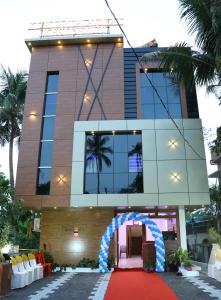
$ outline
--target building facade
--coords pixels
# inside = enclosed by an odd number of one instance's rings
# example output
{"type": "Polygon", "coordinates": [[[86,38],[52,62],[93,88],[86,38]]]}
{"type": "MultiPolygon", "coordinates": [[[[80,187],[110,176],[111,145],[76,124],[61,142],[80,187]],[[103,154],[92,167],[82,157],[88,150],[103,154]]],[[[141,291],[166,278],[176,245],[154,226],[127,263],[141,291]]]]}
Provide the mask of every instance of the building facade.
{"type": "MultiPolygon", "coordinates": [[[[186,249],[185,207],[205,205],[209,203],[209,197],[206,165],[201,121],[199,120],[196,92],[190,92],[181,84],[174,83],[157,62],[139,64],[131,49],[124,48],[122,35],[106,34],[99,35],[65,36],[42,37],[27,40],[26,43],[31,53],[31,59],[18,164],[16,186],[16,195],[24,200],[24,206],[41,210],[41,245],[51,252],[57,262],[64,263],[76,263],[83,257],[98,259],[101,237],[114,216],[126,211],[136,211],[141,212],[158,221],[167,222],[167,227],[162,227],[166,235],[173,232],[175,237],[168,248],[181,246],[186,249]],[[152,83],[158,91],[153,90],[152,83]]],[[[118,262],[121,255],[121,250],[126,246],[127,257],[139,248],[137,232],[124,237],[124,242],[120,242],[121,233],[116,231],[111,247],[111,252],[118,262]]],[[[159,48],[140,47],[135,49],[140,62],[146,53],[159,50],[159,48]]],[[[147,241],[149,233],[142,228],[142,242],[147,241]]]]}

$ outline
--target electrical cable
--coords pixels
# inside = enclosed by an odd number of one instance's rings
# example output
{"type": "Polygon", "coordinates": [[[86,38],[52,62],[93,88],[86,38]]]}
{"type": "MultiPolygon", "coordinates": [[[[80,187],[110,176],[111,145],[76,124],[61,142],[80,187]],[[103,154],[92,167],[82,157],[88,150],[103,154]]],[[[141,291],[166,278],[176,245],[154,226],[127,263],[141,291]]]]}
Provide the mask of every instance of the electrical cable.
{"type": "MultiPolygon", "coordinates": [[[[205,160],[194,148],[186,138],[171,115],[164,102],[162,98],[159,94],[156,88],[151,80],[144,71],[145,76],[156,94],[160,101],[167,113],[169,117],[180,134],[185,142],[200,159],[205,160]]],[[[140,62],[139,58],[135,50],[131,44],[125,32],[121,26],[116,16],[110,6],[107,0],[105,0],[105,2],[108,8],[116,22],[118,26],[126,40],[129,46],[132,50],[138,62],[140,67],[143,69],[143,67],[140,62]]]]}

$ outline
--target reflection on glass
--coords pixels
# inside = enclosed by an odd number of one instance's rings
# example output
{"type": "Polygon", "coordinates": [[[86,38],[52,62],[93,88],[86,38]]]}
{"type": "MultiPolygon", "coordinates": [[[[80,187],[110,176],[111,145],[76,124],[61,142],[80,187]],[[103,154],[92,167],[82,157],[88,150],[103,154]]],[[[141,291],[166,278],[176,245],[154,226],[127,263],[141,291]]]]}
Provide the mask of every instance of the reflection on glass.
{"type": "Polygon", "coordinates": [[[85,167],[85,185],[84,192],[87,193],[97,194],[102,193],[102,194],[119,193],[131,193],[142,192],[143,186],[143,178],[142,174],[143,170],[142,153],[142,139],[140,133],[132,134],[126,134],[103,134],[87,135],[86,140],[85,167]]]}
{"type": "Polygon", "coordinates": [[[103,166],[104,164],[108,167],[110,167],[112,163],[107,154],[111,154],[113,151],[111,147],[107,146],[108,141],[109,143],[109,138],[108,136],[96,135],[92,135],[94,136],[89,136],[87,137],[86,146],[86,170],[89,165],[89,168],[96,168],[97,176],[97,194],[101,193],[100,192],[100,173],[102,172],[103,166]]]}
{"type": "Polygon", "coordinates": [[[179,89],[179,85],[173,80],[169,77],[169,73],[159,72],[147,73],[148,78],[151,80],[157,91],[155,91],[148,81],[145,73],[140,73],[141,83],[141,102],[142,118],[147,119],[166,119],[170,118],[170,114],[173,118],[180,118],[181,116],[180,94],[179,89]],[[165,108],[162,104],[161,101],[165,104],[168,109],[170,113],[168,114],[165,108]]]}
{"type": "Polygon", "coordinates": [[[50,189],[51,173],[51,168],[39,168],[37,188],[37,194],[40,195],[48,195],[50,193],[50,189]]]}
{"type": "Polygon", "coordinates": [[[52,150],[53,142],[50,142],[46,141],[48,142],[44,141],[46,142],[41,142],[40,159],[40,166],[45,166],[43,167],[47,166],[50,167],[52,164],[52,150]]]}
{"type": "Polygon", "coordinates": [[[58,74],[49,74],[48,76],[47,89],[47,93],[53,92],[57,92],[58,84],[58,74]]]}
{"type": "Polygon", "coordinates": [[[53,140],[54,136],[54,129],[55,117],[44,117],[43,120],[43,125],[42,140],[53,140]]]}
{"type": "Polygon", "coordinates": [[[55,115],[56,113],[56,109],[57,95],[55,94],[51,94],[53,95],[46,95],[45,98],[45,110],[44,115],[55,115]]]}

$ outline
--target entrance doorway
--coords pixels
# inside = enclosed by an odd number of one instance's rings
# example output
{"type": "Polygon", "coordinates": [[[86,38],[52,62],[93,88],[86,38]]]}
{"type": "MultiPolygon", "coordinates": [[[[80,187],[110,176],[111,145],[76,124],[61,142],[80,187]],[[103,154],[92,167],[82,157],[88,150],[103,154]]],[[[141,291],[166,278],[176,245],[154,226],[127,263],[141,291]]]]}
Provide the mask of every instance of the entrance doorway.
{"type": "MultiPolygon", "coordinates": [[[[116,237],[115,241],[117,246],[116,250],[118,251],[117,256],[118,257],[117,264],[118,268],[143,268],[146,260],[143,261],[143,248],[147,250],[147,246],[144,245],[148,243],[148,250],[149,256],[153,256],[155,261],[156,257],[155,249],[153,254],[155,240],[150,229],[146,225],[139,221],[135,220],[130,220],[132,221],[127,221],[119,227],[116,237]]],[[[166,250],[170,251],[172,248],[176,248],[177,242],[176,233],[177,229],[176,214],[169,212],[171,213],[159,213],[158,215],[154,214],[151,218],[156,224],[162,233],[164,238],[164,242],[166,246],[166,250]]],[[[148,215],[145,213],[141,213],[143,216],[148,215]]]]}
{"type": "Polygon", "coordinates": [[[142,223],[138,221],[127,221],[119,228],[118,233],[118,243],[119,261],[118,266],[121,268],[132,268],[143,267],[142,252],[142,244],[144,239],[143,236],[142,223]]]}

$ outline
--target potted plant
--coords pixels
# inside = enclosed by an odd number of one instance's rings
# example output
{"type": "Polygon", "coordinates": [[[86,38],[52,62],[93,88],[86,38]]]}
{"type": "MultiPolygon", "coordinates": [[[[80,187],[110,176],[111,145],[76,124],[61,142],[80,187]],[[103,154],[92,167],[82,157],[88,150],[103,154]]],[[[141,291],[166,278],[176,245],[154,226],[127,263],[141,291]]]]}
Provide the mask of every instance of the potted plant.
{"type": "Polygon", "coordinates": [[[149,273],[155,272],[155,263],[152,261],[148,261],[145,267],[144,268],[145,271],[149,273]]]}
{"type": "Polygon", "coordinates": [[[175,250],[168,256],[168,263],[167,261],[170,271],[175,272],[177,272],[180,266],[186,262],[186,263],[190,264],[190,257],[189,252],[185,249],[179,248],[175,250]]]}

